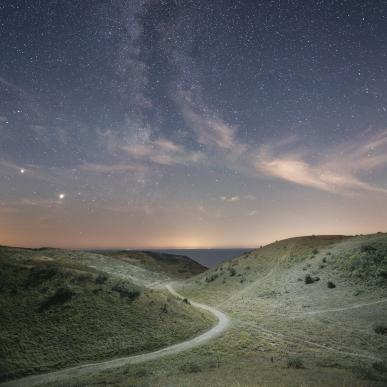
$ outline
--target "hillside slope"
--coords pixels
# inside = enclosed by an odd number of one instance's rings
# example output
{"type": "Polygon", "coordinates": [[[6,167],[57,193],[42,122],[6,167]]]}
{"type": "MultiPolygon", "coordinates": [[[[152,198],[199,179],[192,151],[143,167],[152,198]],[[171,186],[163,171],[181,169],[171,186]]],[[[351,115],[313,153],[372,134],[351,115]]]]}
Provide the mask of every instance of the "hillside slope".
{"type": "Polygon", "coordinates": [[[116,371],[108,376],[96,375],[83,379],[74,379],[70,386],[76,386],[80,381],[84,383],[109,383],[119,386],[127,385],[194,386],[325,386],[339,387],[346,386],[367,386],[384,387],[387,382],[387,286],[386,282],[387,254],[387,233],[355,237],[335,236],[314,236],[286,239],[252,251],[192,278],[173,285],[179,292],[188,298],[212,305],[226,313],[231,318],[231,326],[223,335],[206,346],[192,351],[139,366],[132,366],[116,371]]]}
{"type": "Polygon", "coordinates": [[[151,351],[191,337],[211,326],[214,318],[188,304],[172,297],[165,291],[149,289],[139,284],[154,279],[148,277],[148,272],[140,271],[144,278],[137,279],[136,283],[125,279],[125,269],[134,275],[132,268],[124,269],[127,263],[95,254],[74,252],[55,249],[39,249],[35,250],[0,247],[0,380],[12,378],[32,373],[39,373],[85,362],[151,351]],[[96,268],[102,268],[104,262],[109,274],[96,268]]]}
{"type": "Polygon", "coordinates": [[[120,260],[140,268],[154,272],[161,273],[173,279],[185,279],[204,272],[207,268],[197,262],[186,256],[149,251],[119,251],[103,252],[104,255],[120,260]]]}

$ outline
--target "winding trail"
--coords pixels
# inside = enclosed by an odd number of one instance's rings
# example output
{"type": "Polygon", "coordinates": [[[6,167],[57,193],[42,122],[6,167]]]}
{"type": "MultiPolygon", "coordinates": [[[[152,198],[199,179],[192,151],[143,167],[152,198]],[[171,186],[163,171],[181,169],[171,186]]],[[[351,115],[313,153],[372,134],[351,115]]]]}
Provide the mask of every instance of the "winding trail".
{"type": "MultiPolygon", "coordinates": [[[[101,362],[86,364],[48,373],[39,375],[35,375],[2,383],[0,383],[1,387],[23,387],[32,386],[44,383],[55,382],[61,382],[70,377],[83,376],[98,372],[131,364],[137,364],[157,359],[164,356],[175,354],[188,350],[203,344],[218,336],[229,326],[230,320],[224,313],[210,306],[190,301],[193,306],[207,311],[211,313],[218,319],[218,323],[209,330],[189,340],[176,344],[172,345],[156,351],[142,354],[119,358],[101,362]]],[[[173,296],[183,299],[184,297],[175,291],[171,284],[164,285],[173,296]]]]}

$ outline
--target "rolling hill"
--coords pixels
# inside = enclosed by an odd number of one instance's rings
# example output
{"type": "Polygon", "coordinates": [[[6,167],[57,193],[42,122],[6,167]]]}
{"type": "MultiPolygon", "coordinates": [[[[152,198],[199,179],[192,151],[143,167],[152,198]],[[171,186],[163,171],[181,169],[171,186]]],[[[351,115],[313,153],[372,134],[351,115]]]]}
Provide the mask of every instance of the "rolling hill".
{"type": "Polygon", "coordinates": [[[102,252],[106,256],[120,260],[140,268],[157,273],[158,275],[162,274],[175,279],[185,279],[206,271],[206,267],[191,259],[185,256],[149,251],[127,251],[123,250],[121,251],[116,251],[102,252]]]}
{"type": "MultiPolygon", "coordinates": [[[[178,271],[175,278],[169,268],[159,274],[155,269],[162,268],[161,258],[150,268],[144,263],[140,266],[133,265],[124,260],[93,253],[46,248],[38,249],[27,249],[0,247],[0,381],[28,374],[39,373],[82,363],[151,351],[192,337],[211,326],[214,321],[211,315],[173,297],[165,290],[146,287],[153,282],[182,277],[178,271]]],[[[168,257],[169,261],[174,261],[177,267],[184,271],[184,276],[188,275],[191,265],[185,258],[180,265],[180,257],[168,257]]],[[[194,274],[200,269],[193,262],[194,274]]]]}
{"type": "Polygon", "coordinates": [[[242,255],[187,280],[178,282],[174,286],[179,292],[188,298],[212,305],[227,314],[231,321],[231,326],[222,336],[202,347],[173,356],[138,365],[133,365],[116,370],[107,376],[100,374],[82,378],[75,378],[65,385],[75,386],[79,383],[110,383],[117,386],[133,385],[194,386],[385,386],[387,381],[387,233],[359,236],[313,236],[294,238],[276,242],[242,255]]]}

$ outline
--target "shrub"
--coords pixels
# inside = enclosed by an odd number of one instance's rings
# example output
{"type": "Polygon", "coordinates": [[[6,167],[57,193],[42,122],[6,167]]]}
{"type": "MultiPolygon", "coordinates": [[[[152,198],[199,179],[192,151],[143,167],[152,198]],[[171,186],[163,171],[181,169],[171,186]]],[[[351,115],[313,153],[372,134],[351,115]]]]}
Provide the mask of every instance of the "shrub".
{"type": "Polygon", "coordinates": [[[385,335],[387,334],[387,325],[382,323],[381,324],[377,324],[374,328],[374,332],[378,334],[385,335]]]}
{"type": "Polygon", "coordinates": [[[363,245],[360,250],[362,251],[360,252],[372,252],[376,251],[376,248],[374,246],[370,245],[363,245]]]}
{"type": "Polygon", "coordinates": [[[38,309],[39,312],[42,312],[48,309],[53,306],[60,305],[62,305],[71,300],[74,295],[74,292],[67,288],[58,288],[55,293],[51,296],[49,297],[41,303],[38,309]]]}
{"type": "Polygon", "coordinates": [[[231,277],[236,275],[236,270],[234,268],[230,268],[229,271],[231,277]]]}
{"type": "Polygon", "coordinates": [[[103,284],[107,281],[108,277],[107,276],[103,274],[100,274],[96,277],[95,282],[97,284],[103,284]]]}
{"type": "Polygon", "coordinates": [[[206,277],[206,282],[212,282],[218,278],[220,276],[216,273],[211,274],[209,277],[206,277]]]}
{"type": "Polygon", "coordinates": [[[189,364],[185,364],[181,366],[180,365],[180,370],[184,372],[185,373],[196,373],[201,371],[201,369],[199,365],[195,363],[187,363],[189,364]]]}
{"type": "Polygon", "coordinates": [[[290,368],[300,369],[304,368],[303,362],[301,358],[295,357],[289,357],[287,360],[287,367],[290,368]]]}
{"type": "Polygon", "coordinates": [[[336,288],[336,286],[332,281],[328,281],[327,283],[327,287],[330,288],[336,288]]]}
{"type": "Polygon", "coordinates": [[[126,298],[132,301],[139,297],[140,295],[140,291],[136,289],[130,288],[125,284],[123,283],[118,283],[112,287],[112,290],[118,293],[119,293],[121,298],[126,298]]]}
{"type": "Polygon", "coordinates": [[[314,281],[312,277],[308,274],[307,274],[304,279],[305,284],[312,284],[314,281]]]}
{"type": "Polygon", "coordinates": [[[318,250],[316,249],[315,249],[311,252],[315,255],[318,254],[318,250]]]}
{"type": "Polygon", "coordinates": [[[376,362],[372,364],[372,368],[381,373],[386,373],[387,371],[387,364],[384,362],[376,362]]]}
{"type": "Polygon", "coordinates": [[[29,274],[26,280],[25,285],[26,288],[32,287],[38,285],[42,284],[41,283],[50,279],[57,275],[59,273],[59,269],[57,266],[45,265],[38,265],[40,266],[35,266],[30,269],[29,274]]]}
{"type": "Polygon", "coordinates": [[[188,299],[186,298],[185,297],[182,301],[182,302],[187,304],[190,305],[190,303],[188,299]]]}
{"type": "Polygon", "coordinates": [[[141,369],[137,371],[134,374],[134,376],[139,377],[144,377],[149,375],[149,374],[148,370],[144,369],[141,369]]]}

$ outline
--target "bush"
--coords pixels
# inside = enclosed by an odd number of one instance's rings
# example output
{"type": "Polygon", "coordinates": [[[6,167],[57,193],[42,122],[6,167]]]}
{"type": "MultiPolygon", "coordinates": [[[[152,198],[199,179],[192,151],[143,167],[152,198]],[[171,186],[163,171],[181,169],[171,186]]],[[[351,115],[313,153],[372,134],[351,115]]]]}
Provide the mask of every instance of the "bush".
{"type": "Polygon", "coordinates": [[[139,297],[140,295],[140,291],[136,289],[130,288],[125,284],[123,283],[119,283],[112,287],[112,290],[118,293],[119,293],[121,298],[126,298],[132,301],[139,297]]]}
{"type": "Polygon", "coordinates": [[[319,276],[313,277],[312,278],[310,274],[306,274],[304,280],[305,284],[311,284],[320,280],[319,276]]]}
{"type": "Polygon", "coordinates": [[[376,362],[372,364],[372,368],[381,373],[386,373],[387,371],[387,366],[386,362],[376,362]]]}
{"type": "Polygon", "coordinates": [[[185,303],[189,305],[190,305],[190,303],[188,299],[186,298],[185,297],[182,301],[184,302],[182,303],[185,303]]]}
{"type": "Polygon", "coordinates": [[[53,295],[49,297],[41,303],[38,309],[39,312],[42,312],[48,309],[53,306],[62,305],[69,301],[73,298],[74,294],[70,289],[66,288],[60,288],[56,290],[56,291],[53,295]]]}
{"type": "Polygon", "coordinates": [[[234,268],[230,268],[229,271],[231,277],[236,275],[236,270],[234,268]]]}
{"type": "Polygon", "coordinates": [[[368,245],[363,245],[360,250],[362,251],[360,252],[372,252],[376,251],[376,248],[374,246],[368,245]]]}
{"type": "Polygon", "coordinates": [[[103,274],[100,274],[96,277],[95,282],[97,284],[103,284],[107,281],[108,277],[107,276],[103,274]]]}
{"type": "Polygon", "coordinates": [[[149,371],[146,369],[141,369],[139,370],[135,372],[134,371],[134,376],[137,377],[145,377],[149,375],[149,371]]]}
{"type": "Polygon", "coordinates": [[[212,282],[218,278],[220,276],[216,273],[211,274],[209,277],[206,277],[206,282],[212,282]]]}
{"type": "Polygon", "coordinates": [[[201,371],[201,369],[199,365],[195,363],[187,363],[189,364],[185,364],[181,366],[180,365],[180,370],[184,372],[185,373],[196,373],[201,371]]]}
{"type": "Polygon", "coordinates": [[[327,287],[330,288],[336,288],[336,286],[332,281],[328,281],[327,283],[327,287]]]}
{"type": "Polygon", "coordinates": [[[290,368],[300,369],[304,368],[303,362],[301,358],[295,357],[289,357],[287,361],[287,367],[290,368]]]}
{"type": "Polygon", "coordinates": [[[59,269],[57,266],[45,265],[38,265],[40,266],[35,266],[30,269],[29,274],[24,285],[25,285],[26,288],[33,287],[37,285],[40,285],[41,283],[51,279],[59,273],[59,269]]]}
{"type": "Polygon", "coordinates": [[[315,249],[311,252],[315,255],[318,254],[318,250],[316,249],[315,249]]]}
{"type": "Polygon", "coordinates": [[[387,334],[387,325],[382,323],[381,324],[377,324],[374,328],[374,332],[378,334],[385,335],[387,334]]]}

